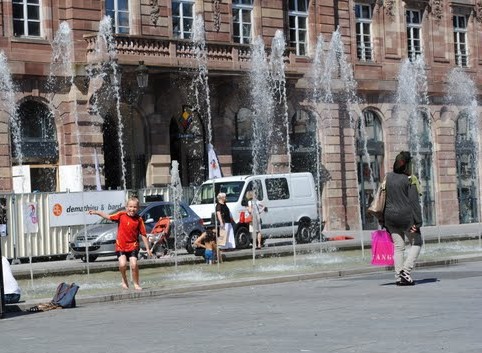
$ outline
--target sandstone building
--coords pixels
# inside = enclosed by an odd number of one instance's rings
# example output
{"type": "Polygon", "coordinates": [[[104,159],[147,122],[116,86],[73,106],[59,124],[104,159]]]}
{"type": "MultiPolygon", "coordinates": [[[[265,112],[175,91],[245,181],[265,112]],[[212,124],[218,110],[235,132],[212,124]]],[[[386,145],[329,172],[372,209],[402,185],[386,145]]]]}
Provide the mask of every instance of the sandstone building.
{"type": "MultiPolygon", "coordinates": [[[[8,0],[0,8],[0,47],[6,58],[5,65],[12,74],[13,102],[17,108],[13,118],[5,86],[0,124],[0,191],[14,191],[16,165],[29,172],[29,190],[44,192],[61,191],[61,167],[80,165],[85,190],[96,188],[95,168],[97,155],[103,188],[139,188],[167,185],[172,160],[179,161],[183,186],[197,186],[207,175],[206,143],[212,141],[225,175],[250,173],[252,164],[252,121],[254,112],[250,82],[252,67],[252,45],[256,38],[262,37],[269,57],[272,41],[278,30],[283,31],[287,46],[285,57],[287,110],[287,122],[290,160],[284,138],[274,140],[268,171],[310,171],[317,175],[322,189],[322,214],[331,229],[369,229],[377,226],[365,212],[371,194],[385,172],[390,170],[395,156],[401,149],[416,152],[423,193],[424,223],[428,225],[480,222],[480,157],[480,107],[477,103],[482,89],[482,0],[105,0],[8,0]],[[320,34],[329,44],[335,32],[339,35],[356,84],[356,107],[342,98],[341,71],[333,78],[334,98],[328,102],[313,97],[314,61],[320,34]],[[196,47],[192,42],[193,24],[198,14],[203,17],[209,78],[210,126],[205,106],[197,110],[191,82],[198,71],[196,47]],[[399,76],[404,62],[414,62],[422,57],[427,96],[407,113],[400,102],[400,81],[408,77],[399,76]],[[105,15],[110,15],[114,37],[115,59],[107,51],[99,55],[99,31],[105,15]],[[458,85],[474,88],[468,94],[476,101],[449,101],[448,86],[458,85]],[[53,53],[54,43],[64,22],[73,52],[53,53]],[[69,67],[53,66],[58,58],[54,54],[67,54],[69,67]],[[136,80],[147,78],[139,74],[148,74],[147,87],[136,80]],[[463,74],[449,76],[455,67],[463,74]]],[[[282,136],[283,119],[274,122],[282,136]]]]}

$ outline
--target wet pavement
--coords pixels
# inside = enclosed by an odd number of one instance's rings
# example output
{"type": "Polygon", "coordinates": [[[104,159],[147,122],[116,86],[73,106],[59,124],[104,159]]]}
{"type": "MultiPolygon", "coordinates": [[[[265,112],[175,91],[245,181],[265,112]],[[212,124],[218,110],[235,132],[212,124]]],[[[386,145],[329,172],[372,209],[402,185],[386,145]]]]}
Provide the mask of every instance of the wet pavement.
{"type": "MultiPolygon", "coordinates": [[[[255,251],[255,260],[251,250],[238,250],[225,253],[223,264],[210,266],[204,265],[202,258],[180,252],[177,257],[170,257],[158,259],[140,260],[140,274],[143,291],[127,290],[120,289],[120,278],[115,257],[101,258],[92,263],[86,264],[79,260],[72,260],[25,263],[12,266],[13,273],[18,280],[23,291],[22,302],[14,306],[9,306],[10,311],[23,311],[39,303],[50,301],[59,282],[75,282],[81,286],[76,300],[82,305],[101,302],[153,297],[223,288],[249,286],[260,284],[290,282],[310,279],[333,278],[374,273],[391,273],[391,269],[370,266],[370,250],[367,243],[362,251],[359,241],[353,240],[296,245],[296,256],[293,256],[293,245],[288,242],[270,242],[267,247],[255,251]]],[[[441,244],[435,239],[427,239],[417,267],[442,266],[470,261],[478,261],[482,259],[482,252],[477,238],[463,237],[454,237],[441,244]]]]}
{"type": "Polygon", "coordinates": [[[137,300],[117,301],[113,298],[95,302],[83,297],[77,308],[35,313],[19,312],[10,314],[1,322],[0,339],[3,351],[11,353],[108,352],[231,353],[286,353],[305,352],[328,353],[428,353],[439,352],[462,353],[479,353],[481,345],[480,332],[482,313],[478,310],[482,296],[482,264],[477,257],[466,255],[462,261],[450,260],[450,266],[418,267],[414,274],[416,285],[412,287],[398,287],[394,285],[392,272],[381,269],[370,273],[351,271],[304,276],[300,274],[291,276],[272,277],[257,281],[238,281],[216,285],[207,281],[192,288],[159,291],[149,298],[149,291],[141,292],[137,300]]]}

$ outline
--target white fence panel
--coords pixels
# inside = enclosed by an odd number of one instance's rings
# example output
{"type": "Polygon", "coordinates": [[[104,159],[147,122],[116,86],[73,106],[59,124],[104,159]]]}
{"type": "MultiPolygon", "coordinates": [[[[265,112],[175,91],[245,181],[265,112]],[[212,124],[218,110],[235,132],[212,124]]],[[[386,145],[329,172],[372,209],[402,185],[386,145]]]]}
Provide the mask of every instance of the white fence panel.
{"type": "MultiPolygon", "coordinates": [[[[7,237],[1,237],[2,254],[8,258],[46,257],[66,256],[70,253],[69,244],[71,236],[76,232],[83,229],[84,225],[76,226],[72,226],[50,227],[49,214],[49,193],[31,193],[27,194],[0,194],[0,198],[6,198],[7,228],[7,237]],[[31,234],[24,234],[25,230],[24,223],[24,205],[29,202],[33,202],[37,203],[38,232],[31,234]]],[[[141,202],[145,202],[147,196],[161,196],[164,201],[170,201],[170,187],[162,187],[158,188],[139,189],[137,195],[141,202]]],[[[183,189],[183,201],[189,203],[194,194],[194,188],[187,187],[183,189]]]]}

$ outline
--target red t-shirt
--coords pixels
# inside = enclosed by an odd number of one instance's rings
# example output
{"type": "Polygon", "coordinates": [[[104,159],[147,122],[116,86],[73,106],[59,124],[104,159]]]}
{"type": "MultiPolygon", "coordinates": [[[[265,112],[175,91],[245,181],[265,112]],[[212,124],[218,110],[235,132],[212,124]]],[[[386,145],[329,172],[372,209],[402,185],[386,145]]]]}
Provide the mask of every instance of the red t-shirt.
{"type": "Polygon", "coordinates": [[[116,213],[109,216],[110,220],[118,223],[118,230],[116,244],[116,251],[130,252],[139,249],[138,236],[140,234],[146,236],[146,231],[145,226],[142,218],[138,214],[132,217],[128,215],[126,211],[123,211],[116,213]]]}

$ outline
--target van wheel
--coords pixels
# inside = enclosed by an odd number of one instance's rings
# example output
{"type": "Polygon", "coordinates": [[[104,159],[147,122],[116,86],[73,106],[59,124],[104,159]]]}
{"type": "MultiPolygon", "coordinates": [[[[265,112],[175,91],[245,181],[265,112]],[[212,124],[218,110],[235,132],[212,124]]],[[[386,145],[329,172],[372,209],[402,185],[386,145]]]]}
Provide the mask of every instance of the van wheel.
{"type": "Polygon", "coordinates": [[[194,252],[194,243],[200,235],[202,233],[196,232],[192,232],[188,237],[186,243],[186,250],[189,254],[193,254],[194,252]]]}
{"type": "MultiPolygon", "coordinates": [[[[94,262],[97,258],[99,256],[95,255],[89,255],[89,262],[94,262]]],[[[86,263],[87,261],[87,257],[88,256],[84,255],[80,257],[83,262],[86,263]]]]}
{"type": "Polygon", "coordinates": [[[305,221],[300,223],[297,234],[296,235],[296,242],[301,244],[304,243],[308,243],[312,241],[310,225],[308,222],[305,221]]]}
{"type": "Polygon", "coordinates": [[[251,242],[251,235],[249,231],[246,227],[241,226],[237,229],[236,234],[236,240],[235,238],[236,243],[236,247],[240,249],[244,249],[249,248],[249,246],[251,242]]]}

